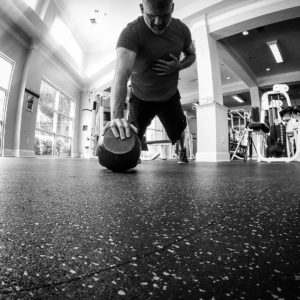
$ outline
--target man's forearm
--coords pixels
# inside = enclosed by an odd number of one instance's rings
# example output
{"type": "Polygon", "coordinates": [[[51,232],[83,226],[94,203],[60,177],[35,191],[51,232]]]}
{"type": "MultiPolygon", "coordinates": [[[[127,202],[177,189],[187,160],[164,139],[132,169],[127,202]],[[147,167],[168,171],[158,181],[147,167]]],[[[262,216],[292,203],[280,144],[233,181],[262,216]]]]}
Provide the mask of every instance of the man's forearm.
{"type": "Polygon", "coordinates": [[[189,67],[190,66],[195,62],[196,56],[195,54],[189,54],[185,56],[184,59],[179,62],[179,70],[182,70],[189,67]]]}
{"type": "Polygon", "coordinates": [[[124,110],[124,104],[126,99],[127,93],[127,80],[121,79],[123,80],[120,80],[116,79],[112,87],[111,101],[111,105],[112,119],[121,118],[123,118],[124,110]]]}

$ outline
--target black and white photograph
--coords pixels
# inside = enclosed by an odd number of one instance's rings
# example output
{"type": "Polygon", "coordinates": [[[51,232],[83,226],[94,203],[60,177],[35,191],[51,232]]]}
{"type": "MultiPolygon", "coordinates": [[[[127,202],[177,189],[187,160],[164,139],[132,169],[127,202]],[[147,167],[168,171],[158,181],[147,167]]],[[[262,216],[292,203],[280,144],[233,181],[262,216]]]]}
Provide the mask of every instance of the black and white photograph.
{"type": "Polygon", "coordinates": [[[1,0],[0,9],[0,300],[46,299],[157,300],[273,300],[300,300],[300,0],[1,0]]]}

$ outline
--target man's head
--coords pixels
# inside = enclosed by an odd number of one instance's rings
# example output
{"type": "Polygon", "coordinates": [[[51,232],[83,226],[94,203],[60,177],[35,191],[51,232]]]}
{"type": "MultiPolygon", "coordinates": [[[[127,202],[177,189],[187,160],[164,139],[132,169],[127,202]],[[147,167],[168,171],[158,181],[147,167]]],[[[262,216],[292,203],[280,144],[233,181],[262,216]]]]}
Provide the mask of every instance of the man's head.
{"type": "Polygon", "coordinates": [[[173,0],[143,0],[140,6],[144,19],[147,25],[151,30],[154,33],[159,35],[163,33],[167,28],[170,24],[174,6],[173,0]]]}

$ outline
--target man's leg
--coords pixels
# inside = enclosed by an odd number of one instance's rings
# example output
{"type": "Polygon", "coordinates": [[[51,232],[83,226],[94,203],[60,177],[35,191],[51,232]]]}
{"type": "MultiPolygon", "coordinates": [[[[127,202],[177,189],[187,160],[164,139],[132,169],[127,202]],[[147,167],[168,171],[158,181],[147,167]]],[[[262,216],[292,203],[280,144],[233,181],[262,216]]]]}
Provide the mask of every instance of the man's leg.
{"type": "Polygon", "coordinates": [[[128,119],[129,123],[133,124],[138,130],[138,137],[139,137],[141,141],[142,151],[148,151],[148,147],[146,143],[146,137],[145,135],[147,128],[151,123],[157,112],[157,103],[149,102],[140,100],[132,94],[131,98],[129,102],[129,110],[128,119]]]}
{"type": "Polygon", "coordinates": [[[185,130],[183,130],[181,134],[180,139],[177,141],[179,149],[178,154],[178,164],[184,164],[188,163],[187,152],[185,145],[185,130]]]}
{"type": "Polygon", "coordinates": [[[177,142],[179,147],[179,151],[183,150],[184,148],[185,150],[185,130],[183,130],[180,136],[180,138],[177,142]]]}
{"type": "Polygon", "coordinates": [[[185,129],[187,125],[186,118],[181,106],[179,93],[176,93],[170,100],[164,103],[161,110],[158,115],[166,131],[168,136],[172,142],[178,144],[178,163],[188,163],[186,152],[185,143],[185,129]]]}

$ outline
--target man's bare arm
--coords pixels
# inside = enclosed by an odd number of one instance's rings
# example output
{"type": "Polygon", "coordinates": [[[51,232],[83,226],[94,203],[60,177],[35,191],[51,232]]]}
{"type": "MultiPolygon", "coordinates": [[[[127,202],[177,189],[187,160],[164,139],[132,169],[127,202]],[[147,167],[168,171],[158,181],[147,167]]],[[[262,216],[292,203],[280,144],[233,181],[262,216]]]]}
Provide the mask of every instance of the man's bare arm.
{"type": "Polygon", "coordinates": [[[132,51],[121,47],[117,49],[117,61],[116,65],[115,74],[112,86],[111,99],[111,108],[112,116],[111,120],[110,125],[115,136],[118,137],[120,136],[122,140],[123,139],[130,136],[130,127],[127,121],[123,116],[124,112],[124,104],[126,99],[127,93],[127,84],[132,72],[136,56],[136,53],[132,51]]]}
{"type": "Polygon", "coordinates": [[[187,68],[192,65],[195,61],[196,57],[195,50],[195,48],[192,42],[189,47],[185,50],[184,54],[185,56],[182,61],[179,62],[179,71],[183,69],[187,68]]]}

